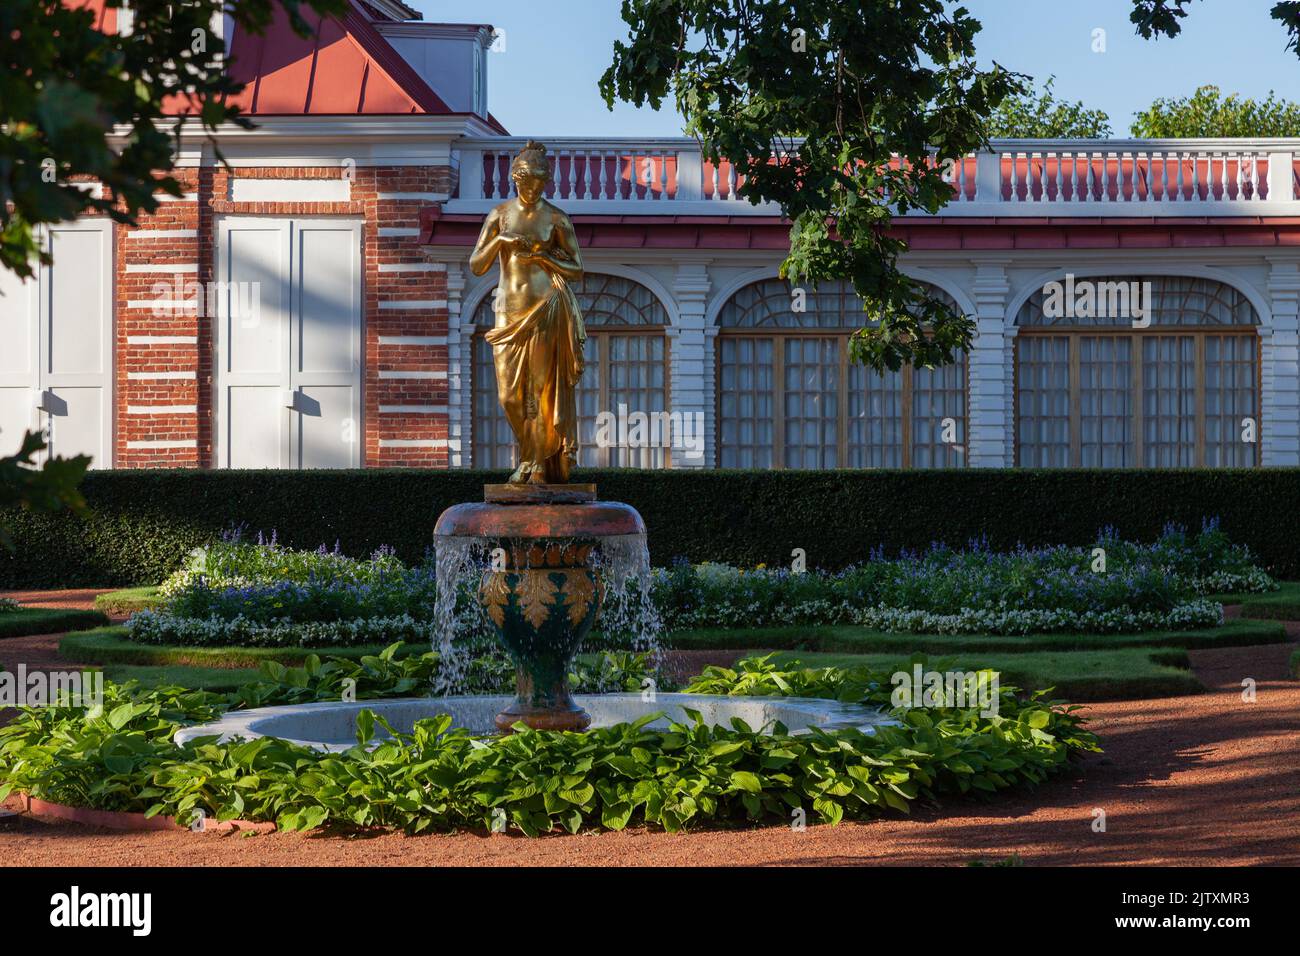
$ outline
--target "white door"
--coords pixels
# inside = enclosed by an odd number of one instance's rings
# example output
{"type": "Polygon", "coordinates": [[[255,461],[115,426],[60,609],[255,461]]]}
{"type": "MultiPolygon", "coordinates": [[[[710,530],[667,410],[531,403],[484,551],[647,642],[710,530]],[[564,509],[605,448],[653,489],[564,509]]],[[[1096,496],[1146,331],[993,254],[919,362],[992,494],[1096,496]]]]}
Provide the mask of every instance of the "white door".
{"type": "Polygon", "coordinates": [[[346,468],[360,465],[362,284],[360,223],[351,221],[230,218],[218,222],[217,280],[225,283],[218,300],[217,347],[218,466],[234,468],[346,468]]]}
{"type": "Polygon", "coordinates": [[[112,467],[112,228],[107,220],[85,220],[41,229],[41,244],[54,257],[49,265],[41,265],[35,278],[22,283],[9,271],[0,269],[0,454],[12,454],[18,447],[25,430],[46,429],[49,449],[38,457],[41,462],[51,454],[64,456],[89,455],[95,468],[112,467]]]}

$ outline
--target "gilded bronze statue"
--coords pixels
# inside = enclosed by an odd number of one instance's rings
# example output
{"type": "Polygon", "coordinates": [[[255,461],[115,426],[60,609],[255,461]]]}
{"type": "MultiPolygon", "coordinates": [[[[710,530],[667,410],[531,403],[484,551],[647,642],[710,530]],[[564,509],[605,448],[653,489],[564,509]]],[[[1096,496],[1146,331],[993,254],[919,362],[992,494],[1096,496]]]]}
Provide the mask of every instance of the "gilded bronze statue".
{"type": "Polygon", "coordinates": [[[500,265],[495,328],[485,335],[493,350],[498,396],[518,445],[518,467],[508,480],[512,484],[565,484],[578,456],[578,421],[575,390],[583,370],[586,333],[580,308],[570,285],[583,279],[583,266],[574,228],[568,216],[543,196],[551,177],[545,146],[531,140],[512,161],[511,172],[517,195],[495,207],[487,216],[469,263],[474,275],[484,275],[495,260],[500,265]]]}

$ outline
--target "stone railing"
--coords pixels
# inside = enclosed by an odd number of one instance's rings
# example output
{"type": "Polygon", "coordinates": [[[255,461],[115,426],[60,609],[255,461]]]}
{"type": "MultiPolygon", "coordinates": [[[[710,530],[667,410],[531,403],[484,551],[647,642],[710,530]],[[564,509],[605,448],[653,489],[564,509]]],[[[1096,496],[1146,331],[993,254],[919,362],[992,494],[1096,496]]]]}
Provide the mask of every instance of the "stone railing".
{"type": "MultiPolygon", "coordinates": [[[[1255,216],[1300,214],[1296,177],[1300,169],[1300,139],[1189,139],[1185,140],[994,140],[989,149],[948,165],[943,177],[954,186],[954,199],[941,211],[943,216],[1255,216]]],[[[703,158],[696,142],[688,138],[645,140],[615,139],[547,139],[554,177],[547,196],[574,214],[774,216],[780,212],[773,204],[753,205],[736,193],[743,180],[727,161],[716,165],[703,158]]],[[[459,190],[445,209],[449,212],[481,212],[513,194],[508,165],[526,139],[504,137],[460,140],[454,148],[459,162],[459,190]]]]}

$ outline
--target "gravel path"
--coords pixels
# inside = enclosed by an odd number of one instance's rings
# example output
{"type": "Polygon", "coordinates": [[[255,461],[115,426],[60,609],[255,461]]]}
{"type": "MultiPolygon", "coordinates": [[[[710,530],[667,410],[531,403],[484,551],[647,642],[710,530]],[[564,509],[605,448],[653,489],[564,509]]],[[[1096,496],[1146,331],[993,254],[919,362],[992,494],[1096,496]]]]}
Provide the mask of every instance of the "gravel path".
{"type": "MultiPolygon", "coordinates": [[[[157,865],[178,866],[261,865],[846,865],[960,864],[979,859],[990,863],[1016,853],[1026,865],[1060,864],[1231,865],[1300,865],[1300,684],[1288,677],[1287,660],[1295,644],[1191,652],[1192,664],[1210,691],[1198,696],[1092,704],[1083,710],[1107,751],[1033,793],[1000,797],[987,804],[959,801],[903,817],[794,831],[784,827],[668,834],[644,831],[538,838],[468,834],[407,837],[397,834],[346,838],[282,833],[251,837],[176,832],[117,833],[28,819],[0,835],[0,865],[157,865]],[[1256,700],[1242,701],[1242,680],[1255,680],[1256,700]],[[1105,810],[1106,832],[1092,829],[1097,809],[1105,810]]],[[[12,660],[16,639],[0,642],[0,655],[12,660]]],[[[1287,626],[1299,638],[1300,623],[1287,626]]]]}

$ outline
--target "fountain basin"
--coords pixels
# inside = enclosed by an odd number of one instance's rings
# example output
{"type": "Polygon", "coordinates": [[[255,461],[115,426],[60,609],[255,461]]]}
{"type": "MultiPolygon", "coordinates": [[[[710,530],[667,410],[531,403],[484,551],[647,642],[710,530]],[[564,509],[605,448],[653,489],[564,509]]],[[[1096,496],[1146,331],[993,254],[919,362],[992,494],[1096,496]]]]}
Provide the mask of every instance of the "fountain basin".
{"type": "MultiPolygon", "coordinates": [[[[595,486],[485,486],[485,503],[460,503],[441,513],[433,533],[439,556],[439,593],[454,594],[457,582],[471,583],[495,634],[516,665],[516,697],[496,716],[495,729],[504,732],[521,722],[535,729],[581,731],[589,726],[592,718],[570,694],[568,676],[573,660],[601,610],[607,596],[607,549],[635,544],[645,556],[645,526],[639,514],[628,504],[595,501],[595,486]],[[467,550],[494,555],[487,566],[444,570],[444,552],[454,564],[463,558],[467,550]]],[[[445,650],[453,646],[450,632],[444,638],[445,650]]]]}
{"type": "MultiPolygon", "coordinates": [[[[409,734],[417,720],[449,714],[455,727],[462,727],[477,735],[496,732],[495,716],[513,701],[508,695],[475,696],[402,698],[349,702],[327,702],[269,707],[232,712],[215,721],[184,728],[174,736],[178,743],[217,734],[223,742],[236,738],[274,737],[320,751],[337,752],[356,746],[356,716],[367,709],[387,720],[398,732],[409,734]]],[[[666,729],[671,720],[690,724],[685,708],[698,711],[707,724],[728,726],[735,716],[757,731],[779,720],[791,733],[805,733],[814,727],[825,731],[852,728],[872,734],[877,726],[894,725],[898,722],[877,708],[820,699],[775,697],[731,697],[720,695],[658,693],[654,702],[644,701],[639,693],[578,695],[573,699],[592,719],[591,726],[598,728],[633,721],[647,714],[661,712],[666,715],[648,725],[651,729],[666,729]]],[[[376,726],[376,739],[382,739],[383,729],[376,726]]]]}
{"type": "Polygon", "coordinates": [[[470,502],[453,505],[441,514],[435,526],[434,538],[457,537],[514,540],[557,539],[594,540],[617,536],[645,534],[646,528],[638,512],[626,503],[607,501],[593,501],[580,503],[531,503],[510,505],[470,502]]]}

